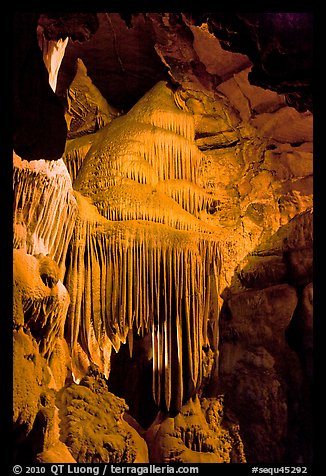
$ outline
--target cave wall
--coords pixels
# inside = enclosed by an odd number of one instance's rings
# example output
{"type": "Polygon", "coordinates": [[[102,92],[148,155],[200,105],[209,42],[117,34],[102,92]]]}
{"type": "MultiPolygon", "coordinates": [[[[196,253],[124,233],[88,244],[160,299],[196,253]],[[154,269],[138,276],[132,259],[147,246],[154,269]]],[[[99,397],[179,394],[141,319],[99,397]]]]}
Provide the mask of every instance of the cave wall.
{"type": "MultiPolygon", "coordinates": [[[[215,16],[205,22],[187,14],[152,14],[121,15],[98,14],[98,26],[92,16],[49,19],[46,15],[27,17],[19,37],[15,78],[17,131],[14,142],[14,410],[16,460],[51,462],[196,462],[307,463],[312,461],[311,435],[312,323],[312,140],[313,117],[304,99],[296,109],[285,90],[272,84],[268,90],[250,82],[258,67],[251,47],[227,51],[215,32],[222,29],[215,16]],[[52,92],[36,33],[37,21],[49,42],[68,35],[86,42],[68,42],[57,81],[56,93],[52,92]],[[103,429],[98,433],[79,428],[78,421],[90,418],[103,429]],[[150,410],[147,414],[141,406],[140,392],[146,395],[150,410]],[[27,121],[31,130],[25,138],[21,131],[27,121]],[[37,110],[22,104],[37,99],[37,110]],[[26,90],[34,82],[39,82],[27,98],[26,90]],[[185,294],[174,291],[182,284],[185,294]],[[188,256],[182,268],[180,256],[188,256]],[[139,275],[139,262],[145,270],[139,275]],[[103,81],[103,69],[109,80],[103,81]]],[[[294,81],[293,93],[298,101],[298,83],[294,81]]]]}

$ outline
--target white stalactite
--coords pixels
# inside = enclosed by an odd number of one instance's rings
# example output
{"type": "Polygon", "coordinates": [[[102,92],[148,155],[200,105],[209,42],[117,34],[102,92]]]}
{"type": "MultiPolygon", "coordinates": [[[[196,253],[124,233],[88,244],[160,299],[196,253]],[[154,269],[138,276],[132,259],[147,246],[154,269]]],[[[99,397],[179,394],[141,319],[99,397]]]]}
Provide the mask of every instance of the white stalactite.
{"type": "Polygon", "coordinates": [[[72,192],[72,184],[65,165],[61,159],[57,161],[49,161],[43,160],[27,162],[22,160],[14,153],[14,165],[13,172],[14,194],[13,212],[14,216],[14,242],[17,246],[26,248],[26,252],[32,255],[40,253],[49,254],[62,270],[62,277],[65,264],[65,258],[69,242],[73,232],[77,210],[77,204],[72,192]],[[21,243],[21,236],[16,237],[16,224],[20,225],[23,223],[26,231],[25,236],[25,243],[21,243]]]}
{"type": "Polygon", "coordinates": [[[66,47],[68,43],[69,38],[67,37],[64,39],[60,38],[59,40],[47,40],[44,35],[43,30],[39,25],[37,32],[38,36],[38,43],[43,55],[43,60],[49,74],[49,83],[51,87],[54,92],[56,91],[57,81],[59,71],[65,52],[66,47]]]}

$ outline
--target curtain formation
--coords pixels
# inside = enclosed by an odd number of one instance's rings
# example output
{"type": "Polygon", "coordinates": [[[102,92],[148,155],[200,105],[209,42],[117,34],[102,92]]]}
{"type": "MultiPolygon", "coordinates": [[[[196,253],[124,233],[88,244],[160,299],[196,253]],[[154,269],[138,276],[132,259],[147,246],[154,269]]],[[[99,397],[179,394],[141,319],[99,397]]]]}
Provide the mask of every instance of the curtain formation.
{"type": "Polygon", "coordinates": [[[196,393],[201,383],[202,373],[202,347],[207,344],[207,328],[210,311],[211,294],[217,295],[216,285],[220,267],[219,249],[213,227],[199,219],[200,212],[209,208],[211,196],[197,184],[202,154],[194,142],[195,127],[193,115],[180,109],[174,100],[174,93],[165,82],[160,82],[124,116],[118,118],[97,133],[82,163],[74,183],[80,210],[68,255],[69,264],[66,282],[72,301],[67,320],[67,335],[72,349],[74,374],[77,382],[92,361],[108,375],[111,349],[119,350],[121,343],[128,343],[131,354],[134,331],[141,335],[151,332],[153,356],[153,394],[157,405],[167,410],[179,410],[184,402],[196,393]]]}
{"type": "MultiPolygon", "coordinates": [[[[195,130],[194,115],[184,110],[166,82],[159,82],[125,115],[117,118],[95,133],[76,138],[67,144],[64,161],[28,163],[16,158],[14,173],[14,203],[16,248],[26,246],[27,253],[48,255],[58,264],[70,297],[65,333],[71,350],[73,375],[76,383],[84,376],[90,364],[96,364],[108,378],[112,347],[117,353],[122,343],[128,343],[131,355],[134,333],[141,335],[151,334],[153,357],[153,395],[158,406],[165,410],[178,411],[185,402],[198,391],[202,380],[203,349],[208,343],[208,321],[217,318],[218,279],[221,261],[214,227],[200,217],[210,206],[213,197],[198,183],[202,154],[194,142],[195,130]]],[[[32,321],[38,321],[36,305],[32,321]]]]}

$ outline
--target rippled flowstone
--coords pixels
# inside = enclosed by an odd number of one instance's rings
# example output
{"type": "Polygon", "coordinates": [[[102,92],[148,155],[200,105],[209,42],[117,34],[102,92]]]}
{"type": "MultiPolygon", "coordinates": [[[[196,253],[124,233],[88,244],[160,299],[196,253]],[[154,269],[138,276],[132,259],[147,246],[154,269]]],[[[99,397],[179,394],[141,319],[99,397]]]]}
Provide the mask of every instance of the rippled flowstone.
{"type": "Polygon", "coordinates": [[[210,296],[217,296],[217,279],[220,261],[218,244],[214,228],[198,217],[200,210],[207,207],[212,198],[196,183],[202,154],[194,142],[194,117],[178,106],[174,93],[167,83],[159,82],[124,116],[118,118],[100,131],[83,161],[74,184],[79,212],[68,256],[69,264],[65,282],[72,298],[67,321],[67,335],[72,354],[73,376],[78,383],[91,363],[96,363],[105,375],[109,375],[111,350],[119,351],[120,345],[128,341],[132,353],[133,326],[140,335],[150,332],[152,336],[153,360],[153,395],[157,405],[167,410],[177,410],[200,388],[202,377],[202,346],[207,342],[210,296]]]}

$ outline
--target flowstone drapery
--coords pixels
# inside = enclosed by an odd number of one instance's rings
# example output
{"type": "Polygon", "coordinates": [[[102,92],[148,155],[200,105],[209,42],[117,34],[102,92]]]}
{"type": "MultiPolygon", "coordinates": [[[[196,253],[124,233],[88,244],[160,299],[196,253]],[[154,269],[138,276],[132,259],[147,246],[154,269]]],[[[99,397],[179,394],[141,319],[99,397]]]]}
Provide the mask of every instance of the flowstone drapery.
{"type": "Polygon", "coordinates": [[[14,188],[13,199],[13,231],[14,253],[13,257],[14,297],[23,314],[17,323],[29,329],[39,344],[40,353],[49,359],[59,338],[63,337],[65,320],[69,303],[69,295],[62,282],[65,272],[65,263],[68,246],[74,228],[77,211],[77,204],[73,193],[71,180],[63,160],[53,161],[42,160],[29,162],[22,159],[14,153],[13,168],[13,182],[14,188]]]}
{"type": "MultiPolygon", "coordinates": [[[[217,301],[220,260],[219,249],[213,227],[198,218],[198,212],[209,207],[212,198],[197,183],[202,154],[194,142],[194,116],[179,107],[174,99],[174,93],[165,82],[160,82],[124,116],[116,119],[97,133],[84,159],[74,184],[79,211],[67,258],[66,286],[71,298],[66,327],[68,341],[71,347],[73,375],[76,381],[81,380],[91,362],[97,364],[108,378],[110,368],[110,357],[112,345],[117,352],[121,344],[128,341],[131,354],[134,331],[143,336],[149,332],[152,336],[153,364],[153,394],[157,405],[166,410],[179,411],[183,403],[198,391],[202,377],[202,348],[208,344],[208,321],[218,319],[217,301]]],[[[75,154],[69,154],[72,161],[75,154]]]]}
{"type": "Polygon", "coordinates": [[[73,231],[77,210],[76,201],[73,195],[71,180],[65,165],[62,160],[54,161],[41,160],[28,162],[14,154],[13,171],[14,195],[13,210],[14,226],[13,230],[14,248],[24,248],[28,254],[33,255],[41,253],[45,255],[50,255],[60,268],[60,277],[63,279],[67,248],[73,231]]]}

